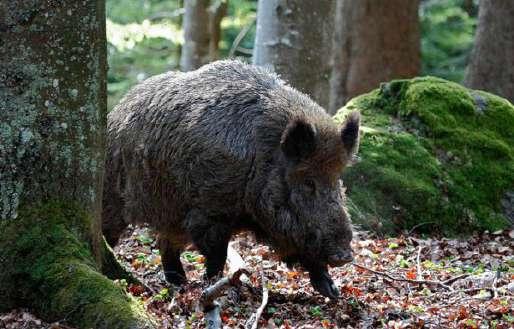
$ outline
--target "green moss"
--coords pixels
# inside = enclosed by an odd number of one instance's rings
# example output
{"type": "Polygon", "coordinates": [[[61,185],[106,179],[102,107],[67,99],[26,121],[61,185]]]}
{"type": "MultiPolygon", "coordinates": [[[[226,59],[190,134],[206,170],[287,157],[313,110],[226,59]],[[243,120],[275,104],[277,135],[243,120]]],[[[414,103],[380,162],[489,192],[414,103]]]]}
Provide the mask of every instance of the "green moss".
{"type": "Polygon", "coordinates": [[[343,178],[348,188],[350,207],[354,219],[368,228],[389,232],[411,228],[417,224],[426,223],[419,230],[433,232],[435,227],[444,233],[465,233],[475,230],[494,230],[507,227],[508,220],[502,210],[501,201],[508,191],[514,191],[514,106],[504,99],[484,92],[469,90],[455,83],[432,77],[424,77],[410,80],[397,80],[383,85],[378,89],[354,99],[336,114],[335,120],[340,122],[349,111],[358,109],[363,117],[363,133],[359,154],[361,161],[346,171],[343,178]]]}
{"type": "Polygon", "coordinates": [[[29,208],[23,207],[17,220],[2,223],[0,234],[1,265],[0,280],[0,311],[5,311],[15,307],[30,307],[45,318],[51,320],[63,320],[81,328],[145,328],[152,327],[152,322],[145,313],[143,306],[99,272],[89,244],[90,238],[83,232],[89,232],[90,221],[87,214],[78,207],[68,204],[51,202],[40,206],[29,208]]]}

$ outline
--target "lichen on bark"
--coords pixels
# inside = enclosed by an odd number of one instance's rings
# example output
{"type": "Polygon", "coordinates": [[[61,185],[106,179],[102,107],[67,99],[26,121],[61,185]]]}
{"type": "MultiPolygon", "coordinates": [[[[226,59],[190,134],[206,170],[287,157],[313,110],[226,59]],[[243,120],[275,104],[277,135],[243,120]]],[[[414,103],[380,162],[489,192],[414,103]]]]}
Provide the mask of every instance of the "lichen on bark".
{"type": "Polygon", "coordinates": [[[0,1],[0,269],[0,310],[4,311],[15,307],[26,307],[46,319],[63,320],[82,328],[152,328],[154,324],[141,305],[101,273],[103,269],[112,273],[115,264],[109,250],[104,248],[100,227],[102,180],[106,110],[106,68],[105,3],[101,0],[71,1],[27,1],[0,1]]]}
{"type": "Polygon", "coordinates": [[[95,193],[101,170],[102,136],[97,131],[105,119],[105,112],[98,104],[105,101],[99,94],[104,92],[104,84],[99,77],[105,65],[102,55],[101,37],[102,29],[97,20],[97,1],[88,1],[87,5],[76,2],[31,1],[27,2],[14,1],[0,3],[0,10],[5,22],[0,29],[2,44],[0,48],[0,134],[2,141],[0,148],[0,219],[12,219],[17,217],[17,208],[22,200],[37,200],[44,196],[71,195],[91,205],[98,201],[95,193]]]}

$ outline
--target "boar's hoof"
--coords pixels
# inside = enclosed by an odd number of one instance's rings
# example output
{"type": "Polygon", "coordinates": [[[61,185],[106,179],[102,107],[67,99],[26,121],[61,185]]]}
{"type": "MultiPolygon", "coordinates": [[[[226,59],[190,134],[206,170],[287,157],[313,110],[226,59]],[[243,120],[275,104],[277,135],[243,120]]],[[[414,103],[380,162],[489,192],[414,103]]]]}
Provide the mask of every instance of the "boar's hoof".
{"type": "Polygon", "coordinates": [[[330,277],[327,271],[322,271],[321,273],[317,274],[310,273],[310,280],[313,287],[320,293],[324,296],[328,297],[332,299],[337,299],[339,296],[339,291],[330,277]]]}
{"type": "Polygon", "coordinates": [[[185,283],[186,283],[187,280],[185,276],[182,274],[176,271],[164,271],[164,274],[167,282],[174,285],[179,286],[180,286],[185,283]]]}

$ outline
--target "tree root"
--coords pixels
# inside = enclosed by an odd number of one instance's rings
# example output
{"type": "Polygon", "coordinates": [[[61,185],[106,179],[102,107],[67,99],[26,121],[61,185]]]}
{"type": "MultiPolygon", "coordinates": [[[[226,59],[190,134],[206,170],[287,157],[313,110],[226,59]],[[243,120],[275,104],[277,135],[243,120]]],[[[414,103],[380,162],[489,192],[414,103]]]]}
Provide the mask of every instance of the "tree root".
{"type": "Polygon", "coordinates": [[[18,219],[8,222],[0,223],[0,294],[0,312],[19,307],[27,307],[45,320],[65,322],[80,328],[119,329],[144,329],[157,328],[154,320],[146,313],[142,304],[125,293],[122,289],[102,274],[92,251],[91,240],[91,218],[79,207],[60,202],[48,203],[41,206],[22,210],[18,219]]]}

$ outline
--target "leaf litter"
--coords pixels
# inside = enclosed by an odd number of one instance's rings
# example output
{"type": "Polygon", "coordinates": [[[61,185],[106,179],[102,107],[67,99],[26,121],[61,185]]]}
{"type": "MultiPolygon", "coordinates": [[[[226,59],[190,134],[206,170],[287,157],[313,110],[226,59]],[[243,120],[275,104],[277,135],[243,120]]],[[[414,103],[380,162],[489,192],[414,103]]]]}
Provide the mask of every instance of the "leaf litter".
{"type": "MultiPolygon", "coordinates": [[[[501,329],[514,328],[514,230],[487,232],[462,239],[424,238],[414,235],[384,238],[361,232],[352,244],[357,266],[349,264],[339,268],[331,268],[330,273],[336,285],[340,288],[341,298],[334,302],[316,293],[309,283],[308,273],[299,268],[289,268],[277,259],[269,247],[258,244],[250,233],[241,233],[233,238],[231,245],[243,259],[250,274],[249,281],[238,287],[231,287],[218,299],[224,328],[243,328],[246,322],[262,303],[261,273],[263,273],[269,293],[269,300],[259,319],[259,328],[389,328],[393,329],[412,328],[457,328],[461,329],[488,328],[501,329]],[[431,282],[446,282],[442,286],[431,282]]],[[[203,290],[213,282],[204,280],[205,258],[192,247],[182,253],[181,259],[189,281],[181,287],[169,287],[160,268],[161,260],[154,233],[146,227],[130,227],[114,250],[118,258],[145,286],[127,284],[123,279],[117,282],[141,302],[159,320],[161,328],[205,328],[204,315],[198,303],[203,290]]],[[[62,324],[46,324],[25,310],[15,310],[6,314],[0,314],[0,328],[39,328],[72,329],[62,324]]]]}

